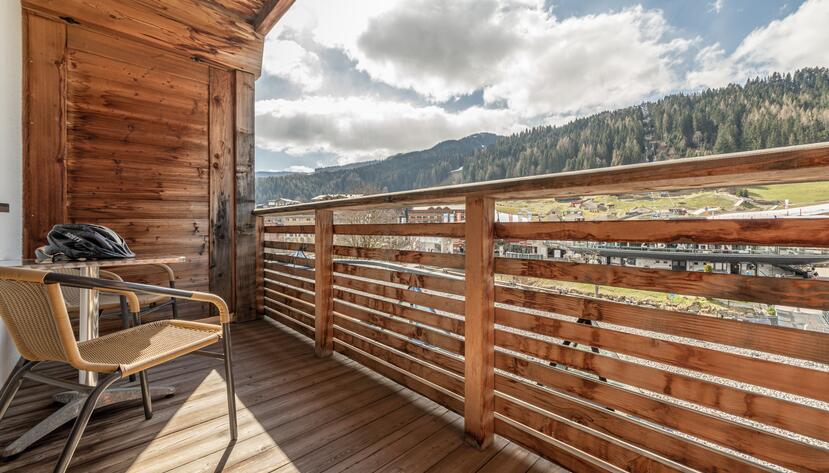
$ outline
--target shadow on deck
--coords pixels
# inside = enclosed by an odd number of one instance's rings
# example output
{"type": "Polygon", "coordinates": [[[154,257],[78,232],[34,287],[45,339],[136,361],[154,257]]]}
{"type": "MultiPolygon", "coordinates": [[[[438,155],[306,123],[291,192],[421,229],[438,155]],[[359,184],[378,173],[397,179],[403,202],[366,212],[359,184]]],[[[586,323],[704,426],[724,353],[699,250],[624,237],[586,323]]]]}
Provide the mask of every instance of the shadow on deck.
{"type": "MultiPolygon", "coordinates": [[[[177,395],[154,401],[154,418],[145,421],[138,401],[96,411],[75,456],[70,471],[211,472],[219,471],[338,472],[404,471],[491,472],[565,471],[499,436],[491,447],[481,452],[465,444],[462,437],[462,418],[426,398],[396,384],[337,353],[330,359],[315,358],[312,346],[304,338],[272,321],[257,321],[233,326],[240,437],[234,446],[228,444],[225,390],[220,361],[191,356],[151,370],[150,383],[176,385],[177,395]]],[[[55,409],[50,396],[58,389],[26,383],[0,426],[0,443],[6,444],[55,409]]],[[[68,424],[13,460],[0,463],[0,471],[50,471],[69,431],[68,424]]],[[[46,366],[40,369],[64,373],[68,379],[75,373],[56,366],[46,366]]]]}

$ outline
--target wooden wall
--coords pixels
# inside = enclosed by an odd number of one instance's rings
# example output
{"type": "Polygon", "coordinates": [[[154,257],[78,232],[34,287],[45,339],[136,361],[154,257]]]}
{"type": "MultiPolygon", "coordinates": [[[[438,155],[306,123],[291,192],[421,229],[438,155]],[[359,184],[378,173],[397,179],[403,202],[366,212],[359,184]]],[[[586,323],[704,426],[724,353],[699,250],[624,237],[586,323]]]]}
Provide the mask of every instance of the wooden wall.
{"type": "MultiPolygon", "coordinates": [[[[255,256],[252,209],[253,189],[253,74],[206,63],[112,31],[26,11],[26,71],[24,175],[24,257],[31,257],[53,224],[64,222],[103,224],[122,234],[138,256],[185,255],[189,262],[175,265],[177,287],[215,292],[226,299],[243,320],[254,315],[255,256]],[[237,249],[237,242],[251,247],[237,249]]],[[[121,274],[129,279],[157,283],[164,274],[132,269],[121,274]]]]}

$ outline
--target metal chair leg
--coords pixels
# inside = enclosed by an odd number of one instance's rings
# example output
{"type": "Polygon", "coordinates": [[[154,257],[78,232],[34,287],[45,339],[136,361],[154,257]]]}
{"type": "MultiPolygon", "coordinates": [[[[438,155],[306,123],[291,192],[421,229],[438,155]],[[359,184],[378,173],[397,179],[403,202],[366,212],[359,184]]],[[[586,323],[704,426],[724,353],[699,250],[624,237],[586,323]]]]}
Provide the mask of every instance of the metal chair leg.
{"type": "Polygon", "coordinates": [[[54,470],[55,473],[64,473],[67,469],[97,403],[104,391],[121,378],[121,373],[118,371],[109,375],[98,383],[95,389],[90,393],[78,415],[68,439],[60,456],[54,470]]]}
{"type": "MultiPolygon", "coordinates": [[[[174,319],[178,319],[178,304],[177,299],[173,298],[171,307],[172,313],[172,318],[174,319]]],[[[174,289],[176,287],[175,285],[175,281],[170,281],[169,286],[174,289]]]]}
{"type": "MultiPolygon", "coordinates": [[[[121,313],[122,329],[126,330],[130,328],[131,324],[131,319],[130,312],[128,307],[127,298],[124,296],[120,296],[120,307],[121,313]]],[[[129,375],[129,382],[135,382],[135,375],[129,375]]]]}
{"type": "Polygon", "coordinates": [[[0,420],[3,418],[20,387],[24,379],[24,375],[39,362],[29,361],[21,357],[7,380],[4,384],[0,393],[0,420]]]}
{"type": "Polygon", "coordinates": [[[236,414],[235,397],[235,389],[232,366],[231,343],[231,332],[229,324],[223,324],[223,341],[225,369],[225,377],[227,389],[227,393],[228,411],[231,440],[237,440],[238,436],[237,418],[236,414]]]}
{"type": "Polygon", "coordinates": [[[142,400],[145,418],[146,420],[150,420],[153,416],[151,395],[149,387],[148,375],[146,370],[139,372],[140,385],[141,385],[142,400]]]}

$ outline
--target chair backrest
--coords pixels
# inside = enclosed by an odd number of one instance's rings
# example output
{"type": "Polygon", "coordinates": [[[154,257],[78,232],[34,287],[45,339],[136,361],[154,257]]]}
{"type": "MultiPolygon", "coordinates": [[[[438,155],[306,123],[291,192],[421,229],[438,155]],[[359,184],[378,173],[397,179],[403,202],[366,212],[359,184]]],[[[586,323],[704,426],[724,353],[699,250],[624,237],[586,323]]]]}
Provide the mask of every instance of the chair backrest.
{"type": "Polygon", "coordinates": [[[34,361],[61,361],[73,364],[81,359],[63,297],[60,284],[44,284],[44,279],[49,272],[36,270],[15,268],[0,268],[0,314],[14,342],[17,349],[24,358],[34,361]]]}

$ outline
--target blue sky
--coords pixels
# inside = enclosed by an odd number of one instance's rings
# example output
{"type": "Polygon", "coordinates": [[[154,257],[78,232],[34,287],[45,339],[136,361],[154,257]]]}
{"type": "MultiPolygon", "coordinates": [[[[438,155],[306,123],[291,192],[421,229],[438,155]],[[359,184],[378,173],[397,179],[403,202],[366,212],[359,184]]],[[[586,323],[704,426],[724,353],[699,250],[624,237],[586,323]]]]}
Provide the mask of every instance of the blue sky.
{"type": "Polygon", "coordinates": [[[264,71],[257,84],[257,169],[307,171],[319,167],[386,157],[396,153],[427,148],[438,142],[483,131],[507,134],[541,124],[559,124],[604,110],[632,105],[679,91],[693,91],[808,66],[829,66],[829,0],[783,1],[715,0],[710,1],[446,0],[299,0],[266,39],[264,71]]]}

